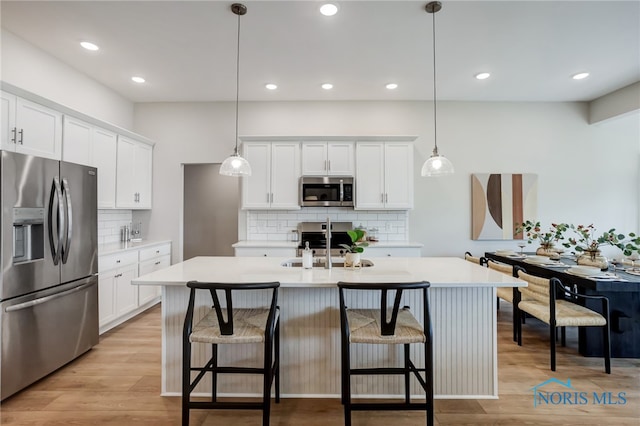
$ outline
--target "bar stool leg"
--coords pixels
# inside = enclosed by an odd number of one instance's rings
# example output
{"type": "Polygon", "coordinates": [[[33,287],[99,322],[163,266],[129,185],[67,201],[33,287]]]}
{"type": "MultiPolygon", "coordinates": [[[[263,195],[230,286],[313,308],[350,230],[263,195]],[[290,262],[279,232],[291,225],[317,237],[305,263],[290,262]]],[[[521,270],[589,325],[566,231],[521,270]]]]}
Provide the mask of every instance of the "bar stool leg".
{"type": "Polygon", "coordinates": [[[218,350],[217,344],[212,344],[212,402],[217,402],[217,378],[218,356],[218,350]]]}
{"type": "Polygon", "coordinates": [[[274,370],[275,378],[275,399],[276,403],[280,403],[280,323],[278,319],[275,331],[275,366],[274,370]]]}
{"type": "Polygon", "coordinates": [[[351,387],[350,382],[351,373],[350,364],[350,345],[343,335],[342,342],[342,402],[344,406],[344,410],[345,426],[351,426],[351,398],[350,391],[351,387]]]}
{"type": "Polygon", "coordinates": [[[404,362],[405,394],[405,401],[408,405],[410,402],[410,371],[409,366],[410,362],[409,345],[405,343],[404,348],[404,362]]]}
{"type": "Polygon", "coordinates": [[[182,384],[182,426],[189,426],[189,411],[190,389],[191,385],[190,381],[191,373],[190,375],[191,367],[191,345],[188,341],[183,343],[183,358],[182,365],[183,363],[182,384]]]}

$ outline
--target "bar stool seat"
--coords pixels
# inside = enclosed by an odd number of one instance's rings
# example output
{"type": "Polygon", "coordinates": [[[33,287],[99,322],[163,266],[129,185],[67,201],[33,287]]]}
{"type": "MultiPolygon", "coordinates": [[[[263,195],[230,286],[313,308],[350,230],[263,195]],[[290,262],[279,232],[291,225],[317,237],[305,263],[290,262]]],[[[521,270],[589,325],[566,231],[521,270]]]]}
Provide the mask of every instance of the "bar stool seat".
{"type": "MultiPolygon", "coordinates": [[[[373,309],[351,309],[347,310],[347,316],[350,329],[350,343],[357,343],[382,344],[401,344],[424,343],[426,339],[422,327],[411,313],[409,309],[405,307],[398,311],[397,320],[394,335],[383,335],[380,333],[381,327],[380,311],[373,309]]],[[[389,319],[393,314],[389,309],[387,316],[389,319]]]]}
{"type": "Polygon", "coordinates": [[[279,282],[255,283],[211,283],[192,281],[187,283],[190,293],[183,331],[182,390],[182,426],[189,426],[189,409],[262,409],[262,425],[268,426],[270,419],[271,389],[275,380],[275,396],[276,404],[280,399],[279,360],[279,308],[277,304],[279,282]],[[256,402],[233,401],[223,402],[217,399],[218,374],[250,374],[263,376],[262,393],[262,401],[256,402]],[[232,365],[219,365],[218,345],[233,344],[252,344],[262,344],[264,349],[262,368],[232,365]],[[272,289],[269,307],[234,308],[233,293],[272,289]],[[191,393],[208,372],[212,377],[211,397],[209,401],[191,400],[191,393]],[[211,358],[201,366],[192,366],[192,344],[211,344],[211,358]],[[207,308],[200,320],[195,322],[196,311],[195,302],[197,289],[207,291],[212,298],[212,307],[207,308]],[[224,294],[222,304],[217,292],[224,294]],[[191,373],[197,373],[194,378],[191,373]]]}
{"type": "MultiPolygon", "coordinates": [[[[344,406],[345,426],[351,426],[351,411],[412,410],[426,410],[426,424],[432,426],[434,422],[433,403],[433,357],[429,303],[427,291],[430,284],[426,282],[398,283],[355,283],[339,282],[341,334],[341,352],[342,402],[344,406]],[[400,402],[378,402],[374,403],[352,402],[351,387],[351,377],[357,375],[399,375],[404,377],[404,400],[400,402]],[[351,344],[403,345],[402,366],[390,366],[359,368],[352,367],[351,352],[351,344]],[[362,293],[368,291],[380,292],[379,309],[371,309],[364,307],[348,308],[346,301],[350,297],[347,293],[362,293]],[[400,307],[403,291],[419,291],[422,295],[422,325],[413,315],[408,306],[400,307]],[[425,393],[425,403],[411,401],[410,380],[413,375],[425,393]],[[410,344],[423,344],[424,350],[422,360],[424,367],[410,359],[410,344]],[[391,307],[387,304],[388,296],[394,298],[391,307]]],[[[370,300],[365,296],[364,300],[370,300]]]]}

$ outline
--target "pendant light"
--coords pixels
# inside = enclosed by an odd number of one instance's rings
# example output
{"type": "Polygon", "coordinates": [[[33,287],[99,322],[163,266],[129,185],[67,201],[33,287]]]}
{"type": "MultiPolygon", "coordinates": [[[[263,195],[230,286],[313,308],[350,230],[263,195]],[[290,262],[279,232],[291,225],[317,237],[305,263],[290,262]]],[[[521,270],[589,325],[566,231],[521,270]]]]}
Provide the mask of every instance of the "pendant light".
{"type": "Polygon", "coordinates": [[[222,175],[238,177],[251,175],[251,167],[247,160],[240,156],[238,150],[238,120],[239,90],[239,69],[240,47],[240,16],[245,15],[247,11],[246,5],[235,3],[231,7],[232,12],[238,16],[237,33],[237,50],[236,73],[236,100],[235,123],[235,147],[234,152],[232,155],[225,159],[220,168],[219,173],[222,175]]]}
{"type": "Polygon", "coordinates": [[[426,160],[421,169],[421,176],[435,177],[453,174],[454,172],[454,168],[451,162],[445,157],[439,154],[437,144],[437,137],[436,80],[436,50],[435,27],[435,14],[442,9],[442,3],[438,1],[432,1],[427,4],[425,8],[428,13],[432,14],[433,20],[433,103],[434,125],[434,147],[433,152],[430,158],[426,160]]]}

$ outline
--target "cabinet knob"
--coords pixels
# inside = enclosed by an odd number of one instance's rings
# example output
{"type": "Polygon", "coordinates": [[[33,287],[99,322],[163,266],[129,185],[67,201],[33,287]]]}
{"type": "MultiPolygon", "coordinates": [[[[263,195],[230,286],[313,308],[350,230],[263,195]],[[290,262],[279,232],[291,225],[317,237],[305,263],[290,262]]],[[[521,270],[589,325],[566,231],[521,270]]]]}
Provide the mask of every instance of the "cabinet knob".
{"type": "Polygon", "coordinates": [[[117,259],[119,260],[116,260],[116,263],[121,263],[121,260],[117,259]]]}
{"type": "Polygon", "coordinates": [[[156,254],[159,254],[161,252],[158,250],[156,250],[156,254]]]}
{"type": "Polygon", "coordinates": [[[263,256],[266,257],[267,257],[267,256],[266,252],[263,256]]]}
{"type": "Polygon", "coordinates": [[[156,264],[154,265],[158,265],[162,262],[158,261],[154,263],[156,264]]]}

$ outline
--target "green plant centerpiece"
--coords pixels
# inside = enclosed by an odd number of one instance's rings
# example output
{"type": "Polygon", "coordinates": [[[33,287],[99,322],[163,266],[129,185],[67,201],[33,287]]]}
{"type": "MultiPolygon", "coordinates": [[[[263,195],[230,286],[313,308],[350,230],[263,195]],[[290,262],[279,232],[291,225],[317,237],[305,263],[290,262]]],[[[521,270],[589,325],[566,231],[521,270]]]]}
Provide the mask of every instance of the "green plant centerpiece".
{"type": "Polygon", "coordinates": [[[361,229],[355,229],[347,231],[347,233],[351,240],[351,244],[340,244],[340,246],[346,250],[345,261],[345,267],[360,267],[360,261],[361,263],[360,255],[368,245],[368,243],[365,239],[365,231],[361,229]]]}
{"type": "Polygon", "coordinates": [[[536,254],[554,257],[559,255],[557,253],[563,251],[555,249],[555,244],[564,239],[564,233],[569,229],[569,225],[564,223],[552,223],[546,231],[542,229],[540,221],[535,222],[528,220],[517,225],[515,229],[515,235],[522,234],[524,239],[525,236],[529,245],[534,241],[538,241],[541,247],[537,249],[536,254]]]}
{"type": "Polygon", "coordinates": [[[579,255],[576,261],[580,264],[596,266],[606,269],[608,265],[607,259],[601,255],[600,247],[604,245],[609,245],[619,248],[625,256],[629,256],[636,252],[640,253],[640,237],[633,233],[625,234],[617,232],[615,228],[609,230],[598,235],[594,225],[574,225],[572,224],[568,227],[575,233],[575,237],[568,238],[568,242],[562,244],[568,248],[573,248],[579,255]]]}

